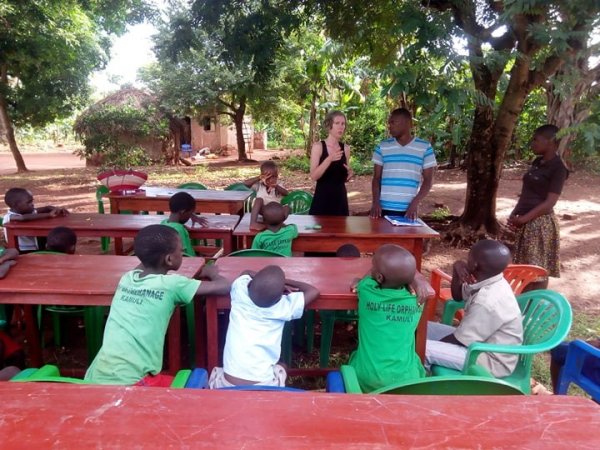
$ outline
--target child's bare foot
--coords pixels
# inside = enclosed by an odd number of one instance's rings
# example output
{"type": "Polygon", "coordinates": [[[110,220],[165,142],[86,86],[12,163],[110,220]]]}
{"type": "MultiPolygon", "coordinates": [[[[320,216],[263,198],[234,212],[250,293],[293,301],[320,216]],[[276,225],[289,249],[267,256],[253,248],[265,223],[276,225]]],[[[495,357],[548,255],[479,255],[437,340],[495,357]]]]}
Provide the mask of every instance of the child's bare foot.
{"type": "Polygon", "coordinates": [[[266,228],[265,225],[257,222],[251,222],[249,228],[252,230],[262,231],[263,230],[266,228]]]}

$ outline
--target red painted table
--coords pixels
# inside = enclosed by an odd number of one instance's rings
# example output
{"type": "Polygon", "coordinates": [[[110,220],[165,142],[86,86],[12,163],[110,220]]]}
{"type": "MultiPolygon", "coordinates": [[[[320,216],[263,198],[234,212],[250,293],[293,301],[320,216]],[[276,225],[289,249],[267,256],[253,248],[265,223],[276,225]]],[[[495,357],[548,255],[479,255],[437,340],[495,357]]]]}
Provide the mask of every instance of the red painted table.
{"type": "MultiPolygon", "coordinates": [[[[123,254],[122,238],[134,238],[141,229],[149,225],[158,224],[167,217],[162,215],[101,214],[95,213],[72,213],[67,216],[23,222],[10,222],[6,224],[8,247],[18,248],[18,236],[47,236],[50,230],[58,226],[64,226],[73,229],[78,237],[100,237],[104,236],[115,238],[115,251],[117,255],[123,254]]],[[[224,254],[229,254],[233,249],[233,242],[232,233],[239,220],[239,215],[205,215],[209,223],[207,227],[195,226],[189,229],[191,238],[204,239],[221,239],[223,243],[224,254]]]]}
{"type": "MultiPolygon", "coordinates": [[[[321,296],[308,306],[307,309],[325,310],[352,310],[357,309],[357,295],[350,290],[353,280],[365,276],[371,268],[371,258],[323,258],[315,257],[293,258],[231,257],[217,259],[216,265],[220,268],[219,273],[230,281],[235,280],[243,270],[252,270],[257,271],[268,265],[277,265],[281,267],[289,278],[309,283],[319,289],[321,296]]],[[[218,310],[229,309],[231,305],[229,296],[212,297],[207,297],[206,305],[207,365],[209,371],[218,364],[218,333],[217,318],[218,310]]],[[[418,345],[416,350],[420,355],[424,355],[427,319],[430,315],[426,312],[422,317],[417,334],[418,345]]],[[[197,330],[197,338],[196,348],[202,348],[201,335],[197,330]]],[[[427,307],[435,303],[427,301],[427,307]]]]}
{"type": "Polygon", "coordinates": [[[423,448],[589,449],[600,449],[600,434],[595,431],[600,425],[600,408],[590,400],[580,397],[554,396],[507,396],[495,397],[356,395],[316,393],[256,392],[76,385],[1,382],[2,414],[0,429],[4,448],[234,448],[238,449],[323,448],[357,449],[374,448],[423,448]]]}
{"type": "MultiPolygon", "coordinates": [[[[0,303],[24,305],[26,333],[32,367],[39,367],[43,364],[40,344],[40,337],[33,309],[34,305],[110,306],[112,299],[121,276],[139,265],[139,258],[126,256],[90,255],[22,255],[4,279],[0,281],[0,303]]],[[[180,317],[178,308],[173,315],[168,332],[169,364],[169,371],[174,373],[181,368],[180,317]]],[[[192,277],[198,273],[204,264],[204,258],[184,258],[179,274],[192,277]]]]}
{"type": "Polygon", "coordinates": [[[110,201],[111,213],[117,214],[124,210],[137,211],[169,211],[169,198],[177,192],[186,192],[196,199],[196,213],[218,213],[242,215],[243,213],[244,203],[252,193],[251,191],[198,190],[190,189],[183,189],[152,187],[145,187],[142,192],[130,195],[125,195],[117,193],[110,193],[108,197],[110,201]]]}
{"type": "MultiPolygon", "coordinates": [[[[423,240],[433,238],[439,238],[439,234],[427,226],[404,227],[391,225],[388,221],[382,218],[374,219],[364,216],[352,216],[346,217],[332,216],[290,215],[285,223],[294,224],[298,227],[299,235],[293,242],[292,249],[299,252],[335,252],[341,245],[349,243],[355,245],[363,252],[374,252],[377,248],[386,243],[392,243],[400,245],[410,251],[416,258],[418,267],[420,270],[423,247],[423,240]],[[316,224],[321,229],[313,229],[316,224]]],[[[238,238],[238,248],[250,248],[257,231],[249,229],[251,215],[246,213],[232,234],[238,238]]]]}

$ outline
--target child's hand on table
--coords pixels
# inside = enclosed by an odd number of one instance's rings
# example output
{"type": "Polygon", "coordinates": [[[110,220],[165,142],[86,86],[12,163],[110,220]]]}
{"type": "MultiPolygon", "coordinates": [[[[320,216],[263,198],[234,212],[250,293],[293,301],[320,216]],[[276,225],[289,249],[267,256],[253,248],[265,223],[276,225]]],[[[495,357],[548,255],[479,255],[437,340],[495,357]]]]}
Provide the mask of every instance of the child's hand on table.
{"type": "Polygon", "coordinates": [[[208,226],[208,221],[206,218],[194,214],[191,216],[192,226],[197,223],[200,227],[204,227],[208,226]]]}

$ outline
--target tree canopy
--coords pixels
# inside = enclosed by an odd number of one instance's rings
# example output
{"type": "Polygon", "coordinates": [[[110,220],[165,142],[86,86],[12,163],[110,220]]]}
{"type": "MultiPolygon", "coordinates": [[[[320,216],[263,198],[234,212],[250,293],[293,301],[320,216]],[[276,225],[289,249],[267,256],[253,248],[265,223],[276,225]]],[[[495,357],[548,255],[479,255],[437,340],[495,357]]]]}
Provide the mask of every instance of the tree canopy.
{"type": "Polygon", "coordinates": [[[26,167],[17,147],[13,127],[25,124],[39,126],[70,114],[88,102],[89,94],[88,76],[94,71],[103,68],[109,58],[110,35],[122,33],[125,29],[126,24],[138,21],[152,11],[143,0],[86,1],[6,0],[0,4],[0,92],[0,123],[5,132],[19,171],[25,171],[26,167]]]}

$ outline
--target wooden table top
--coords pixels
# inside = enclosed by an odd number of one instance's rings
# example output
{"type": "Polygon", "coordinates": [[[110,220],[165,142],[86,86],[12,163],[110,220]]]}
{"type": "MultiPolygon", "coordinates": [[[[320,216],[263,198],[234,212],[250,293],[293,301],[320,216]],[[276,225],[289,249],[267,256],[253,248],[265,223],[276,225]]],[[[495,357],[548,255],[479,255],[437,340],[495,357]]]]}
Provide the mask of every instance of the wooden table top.
{"type": "MultiPolygon", "coordinates": [[[[111,214],[88,213],[71,213],[67,216],[22,222],[10,222],[5,225],[6,229],[49,230],[55,227],[62,226],[68,227],[76,231],[101,231],[105,230],[120,231],[137,231],[149,225],[158,224],[169,217],[166,215],[111,214]]],[[[189,230],[192,232],[200,231],[233,230],[241,218],[236,215],[208,215],[201,216],[208,220],[208,226],[202,227],[196,225],[189,230]]]]}
{"type": "MultiPolygon", "coordinates": [[[[0,299],[10,301],[12,294],[37,294],[40,298],[40,304],[45,295],[49,296],[66,295],[70,297],[96,295],[113,297],[121,276],[139,265],[139,258],[132,256],[90,255],[77,255],[29,254],[21,256],[5,278],[0,281],[0,299]]],[[[199,272],[204,264],[204,258],[183,258],[182,266],[176,273],[190,277],[199,272]]],[[[15,295],[14,300],[19,300],[15,295]]]]}
{"type": "Polygon", "coordinates": [[[336,448],[353,449],[376,448],[442,448],[589,449],[600,448],[600,434],[593,431],[600,426],[600,408],[590,400],[580,397],[554,396],[442,396],[350,395],[321,393],[257,392],[77,385],[41,383],[17,383],[1,382],[2,414],[0,428],[6,448],[201,448],[239,448],[250,449],[293,448],[336,448]]]}
{"type": "MultiPolygon", "coordinates": [[[[394,226],[383,218],[373,219],[367,216],[322,216],[300,215],[290,215],[286,220],[285,224],[296,224],[300,236],[339,237],[349,236],[349,237],[376,238],[392,235],[396,238],[402,237],[413,238],[439,238],[439,234],[428,226],[394,226]],[[320,225],[322,229],[313,229],[314,225],[320,225]]],[[[257,230],[250,230],[250,214],[246,213],[233,232],[234,236],[253,236],[257,234],[257,230]]]]}
{"type": "Polygon", "coordinates": [[[257,271],[269,265],[276,265],[282,268],[288,278],[309,283],[318,288],[321,294],[320,299],[314,302],[311,307],[318,305],[321,299],[334,298],[343,298],[356,299],[356,294],[350,291],[353,279],[364,277],[369,271],[371,267],[371,258],[338,258],[304,257],[293,258],[279,257],[231,257],[219,258],[216,263],[220,274],[230,281],[235,280],[243,270],[252,270],[257,271]]]}
{"type": "Polygon", "coordinates": [[[109,193],[108,198],[130,198],[134,197],[141,198],[169,198],[173,195],[179,192],[188,192],[194,199],[208,202],[213,201],[244,201],[251,195],[252,191],[237,191],[215,190],[209,189],[205,190],[193,189],[182,189],[159,187],[145,187],[139,193],[131,194],[109,193]]]}

